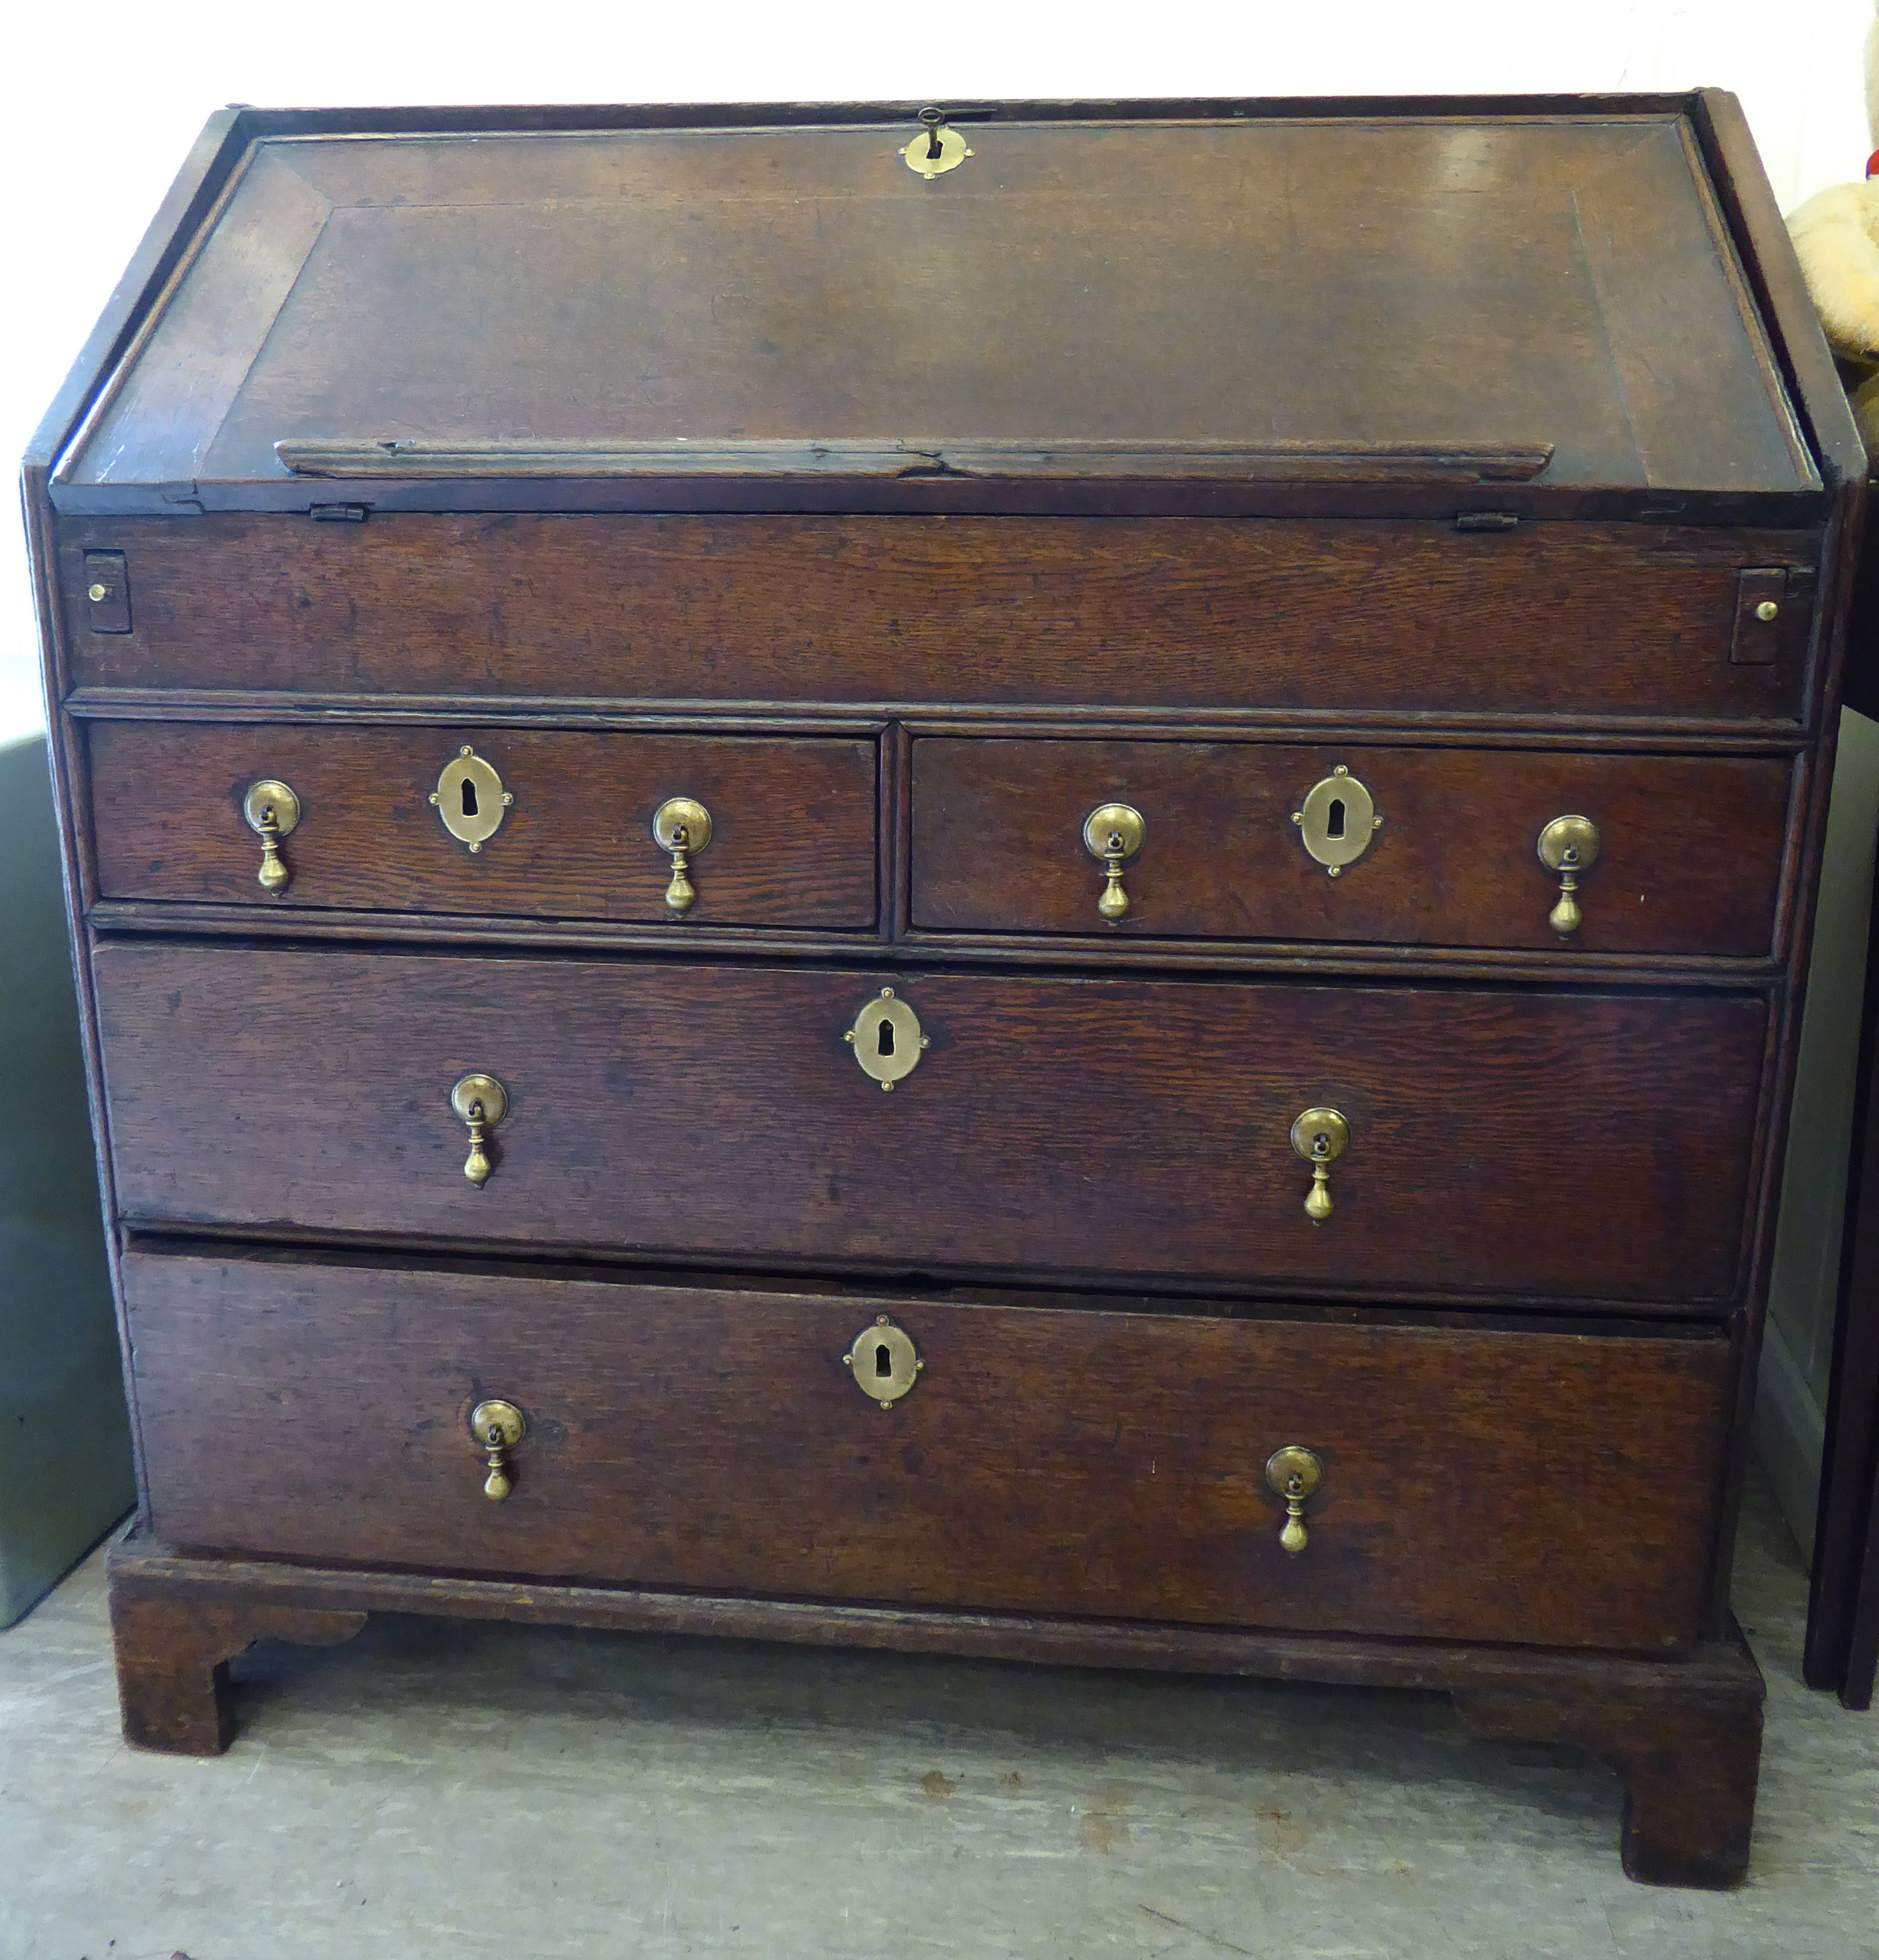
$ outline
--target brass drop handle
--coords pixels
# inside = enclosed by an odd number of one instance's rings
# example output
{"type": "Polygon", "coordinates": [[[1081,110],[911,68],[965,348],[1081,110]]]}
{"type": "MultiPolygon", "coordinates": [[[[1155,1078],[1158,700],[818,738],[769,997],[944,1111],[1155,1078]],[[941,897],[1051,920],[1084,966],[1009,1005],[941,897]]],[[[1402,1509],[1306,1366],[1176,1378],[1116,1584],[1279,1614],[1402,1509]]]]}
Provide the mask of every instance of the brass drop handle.
{"type": "Polygon", "coordinates": [[[482,1072],[472,1072],[460,1077],[453,1087],[449,1099],[453,1111],[468,1127],[470,1148],[463,1172],[467,1179],[481,1188],[495,1168],[487,1150],[488,1134],[506,1113],[508,1099],[505,1087],[498,1079],[482,1072]]]}
{"type": "Polygon", "coordinates": [[[697,895],[689,874],[690,858],[703,851],[711,841],[713,821],[705,806],[689,797],[675,797],[663,801],[654,814],[651,834],[660,848],[670,854],[670,878],[664,895],[664,903],[674,915],[683,915],[693,905],[697,895]]]}
{"type": "Polygon", "coordinates": [[[1578,876],[1595,864],[1600,854],[1600,839],[1597,824],[1583,816],[1571,815],[1553,819],[1540,833],[1537,849],[1541,863],[1560,878],[1560,895],[1548,918],[1553,930],[1562,938],[1572,935],[1582,923],[1582,913],[1577,899],[1578,876]]]}
{"type": "Polygon", "coordinates": [[[1129,912],[1130,902],[1123,883],[1125,865],[1140,853],[1145,838],[1145,821],[1138,810],[1123,803],[1107,803],[1092,811],[1084,822],[1081,835],[1086,850],[1103,865],[1106,883],[1097,904],[1100,917],[1110,924],[1117,924],[1129,912]]]}
{"type": "Polygon", "coordinates": [[[500,1398],[480,1401],[471,1411],[469,1424],[473,1440],[486,1454],[486,1475],[482,1489],[486,1497],[495,1502],[507,1499],[513,1486],[505,1453],[520,1442],[526,1433],[527,1424],[521,1411],[513,1403],[500,1398]]]}
{"type": "Polygon", "coordinates": [[[263,854],[257,881],[270,896],[285,891],[290,880],[290,869],[279,853],[279,842],[298,826],[301,810],[297,795],[288,784],[275,779],[264,779],[251,784],[244,796],[243,810],[245,820],[260,839],[263,854]]]}
{"type": "Polygon", "coordinates": [[[1291,1125],[1289,1138],[1296,1153],[1312,1166],[1312,1185],[1303,1204],[1307,1215],[1314,1224],[1322,1223],[1334,1210],[1328,1183],[1329,1165],[1342,1154],[1350,1139],[1347,1119],[1336,1109],[1315,1106],[1303,1112],[1291,1125]]]}
{"type": "Polygon", "coordinates": [[[1323,1461],[1312,1451],[1300,1445],[1288,1445],[1273,1452],[1265,1468],[1269,1486],[1286,1504],[1286,1519],[1279,1537],[1282,1548],[1294,1557],[1304,1551],[1309,1540],[1304,1517],[1305,1503],[1319,1488],[1323,1479],[1323,1461]]]}

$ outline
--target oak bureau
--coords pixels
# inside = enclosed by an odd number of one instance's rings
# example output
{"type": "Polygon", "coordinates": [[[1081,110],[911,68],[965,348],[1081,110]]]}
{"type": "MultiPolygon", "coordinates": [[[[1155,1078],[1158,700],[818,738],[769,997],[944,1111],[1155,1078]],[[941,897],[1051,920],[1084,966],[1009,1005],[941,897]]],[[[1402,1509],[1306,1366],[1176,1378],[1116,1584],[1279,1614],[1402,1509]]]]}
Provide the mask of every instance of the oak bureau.
{"type": "Polygon", "coordinates": [[[1865,462],[1732,97],[1590,100],[224,113],[210,123],[28,456],[24,479],[142,1496],[110,1570],[126,1733],[144,1746],[209,1754],[228,1743],[225,1663],[257,1636],[335,1641],[381,1608],[1442,1689],[1480,1733],[1579,1745],[1617,1768],[1635,1877],[1722,1885],[1747,1862],[1762,1693],[1726,1592],[1838,698],[1839,638],[1865,462]]]}

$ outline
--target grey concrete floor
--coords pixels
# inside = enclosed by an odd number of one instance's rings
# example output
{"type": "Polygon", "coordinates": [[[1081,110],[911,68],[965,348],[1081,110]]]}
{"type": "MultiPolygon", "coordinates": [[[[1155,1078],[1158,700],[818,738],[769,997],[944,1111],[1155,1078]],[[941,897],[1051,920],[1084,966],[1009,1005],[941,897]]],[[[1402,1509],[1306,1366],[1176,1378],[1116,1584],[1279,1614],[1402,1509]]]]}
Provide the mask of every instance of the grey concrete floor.
{"type": "Polygon", "coordinates": [[[1013,1666],[386,1618],[338,1650],[260,1647],[237,1665],[241,1736],[226,1758],[202,1762],[131,1752],[119,1741],[98,1556],[0,1642],[0,1956],[14,1960],[463,1960],[584,1955],[1080,1960],[1113,1955],[1332,1960],[1605,1955],[1856,1960],[1879,1953],[1879,1717],[1849,1714],[1799,1682],[1806,1581],[1798,1554],[1760,1484],[1753,1488],[1736,1574],[1736,1602],[1769,1684],[1769,1730],[1751,1876],[1725,1896],[1634,1887],[1619,1872],[1616,1780],[1571,1754],[1469,1741],[1442,1699],[1414,1694],[1049,1671],[1013,1666]]]}

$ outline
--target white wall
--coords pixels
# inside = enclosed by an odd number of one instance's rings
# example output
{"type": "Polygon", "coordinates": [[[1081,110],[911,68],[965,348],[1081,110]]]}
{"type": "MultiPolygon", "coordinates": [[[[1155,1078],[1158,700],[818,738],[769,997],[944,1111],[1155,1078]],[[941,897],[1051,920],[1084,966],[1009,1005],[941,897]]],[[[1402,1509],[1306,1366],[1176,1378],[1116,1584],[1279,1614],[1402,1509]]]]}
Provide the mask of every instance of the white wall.
{"type": "MultiPolygon", "coordinates": [[[[231,100],[272,104],[503,101],[751,100],[1654,89],[1715,84],[1740,94],[1784,208],[1823,184],[1861,176],[1868,151],[1858,70],[1870,0],[1575,0],[1563,7],[1514,0],[1346,0],[1115,6],[959,0],[709,3],[386,0],[374,6],[96,0],[82,8],[44,7],[8,22],[0,43],[9,71],[0,84],[0,262],[11,275],[0,315],[0,450],[17,457],[207,113],[231,100]]],[[[0,740],[39,721],[31,612],[18,522],[0,523],[0,740]]]]}

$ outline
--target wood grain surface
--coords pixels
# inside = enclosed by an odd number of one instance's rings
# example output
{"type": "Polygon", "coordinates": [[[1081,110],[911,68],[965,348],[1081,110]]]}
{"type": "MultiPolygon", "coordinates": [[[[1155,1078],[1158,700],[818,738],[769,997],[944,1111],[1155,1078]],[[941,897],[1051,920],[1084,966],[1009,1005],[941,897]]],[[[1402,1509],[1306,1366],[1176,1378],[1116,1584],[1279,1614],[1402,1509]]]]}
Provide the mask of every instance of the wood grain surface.
{"type": "Polygon", "coordinates": [[[921,974],[110,942],[95,954],[113,1157],[123,1214],[137,1221],[610,1249],[884,1270],[1154,1276],[1228,1286],[1633,1301],[1719,1309],[1735,1297],[1766,1020],[1761,997],[921,974]],[[886,983],[915,1010],[932,1047],[891,1096],[862,1072],[842,1034],[886,983]],[[494,1073],[509,1091],[491,1179],[479,1190],[463,1177],[467,1132],[447,1106],[451,1083],[471,1068],[494,1073]],[[1299,1112],[1328,1102],[1348,1117],[1352,1142],[1330,1175],[1336,1214],[1315,1227],[1301,1209],[1311,1176],[1288,1139],[1299,1112]]]}
{"type": "Polygon", "coordinates": [[[1770,953],[1795,769],[1787,759],[1551,754],[1508,750],[933,738],[912,744],[912,918],[916,927],[941,931],[1207,937],[1768,957],[1770,953]],[[1366,853],[1334,879],[1306,852],[1294,816],[1311,787],[1342,765],[1368,790],[1383,821],[1366,853]],[[1580,880],[1583,925],[1563,943],[1547,922],[1560,886],[1537,858],[1537,835],[1554,816],[1589,816],[1600,831],[1600,859],[1580,880]],[[1090,810],[1113,800],[1139,808],[1148,826],[1145,848],[1125,871],[1129,913],[1113,928],[1096,911],[1105,880],[1081,836],[1090,810]]]}
{"type": "Polygon", "coordinates": [[[1801,663],[1730,664],[1737,572],[1746,566],[1819,563],[1819,533],[1560,523],[1479,536],[1432,522],[782,517],[376,516],[361,526],[269,515],[62,520],[60,571],[75,686],[370,697],[930,705],[951,703],[1617,720],[1656,715],[1792,723],[1801,712],[1801,663]],[[83,600],[85,549],[126,553],[135,622],[129,635],[91,634],[83,600]]]}
{"type": "Polygon", "coordinates": [[[691,795],[711,812],[712,841],[690,864],[696,899],[675,930],[724,924],[867,931],[876,921],[875,745],[868,739],[752,738],[537,731],[517,728],[269,726],[153,723],[94,723],[88,730],[91,788],[100,892],[104,896],[249,904],[275,909],[316,907],[646,921],[670,920],[664,899],[671,865],[651,835],[653,813],[668,796],[691,795]],[[493,765],[514,798],[496,834],[476,854],[448,832],[428,800],[441,769],[467,745],[493,765]],[[299,826],[281,845],[290,883],[272,897],[259,885],[260,845],[241,810],[248,785],[263,778],[286,781],[302,806],[299,826]]]}
{"type": "Polygon", "coordinates": [[[1720,1465],[1731,1361],[1725,1339],[1498,1334],[756,1293],[132,1254],[126,1272],[154,1532],[174,1544],[304,1558],[853,1600],[1661,1651],[1692,1642],[1720,1465]],[[916,1389],[885,1411],[856,1389],[840,1357],[881,1312],[906,1328],[925,1362],[916,1389]],[[1288,1443],[1317,1451],[1326,1467],[1298,1556],[1278,1543],[1285,1512],[1263,1481],[1266,1457],[1288,1443]],[[497,1395],[518,1405],[530,1427],[512,1453],[513,1494],[492,1503],[467,1419],[476,1400],[497,1395]]]}

